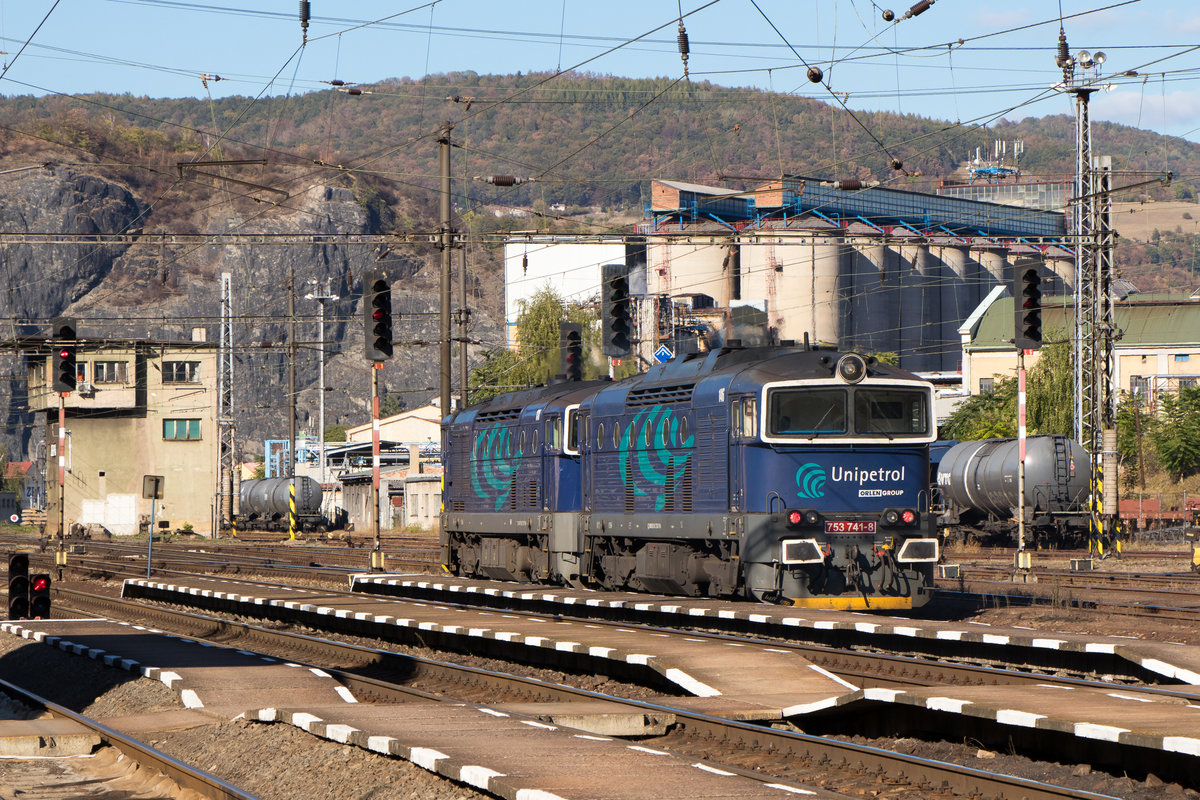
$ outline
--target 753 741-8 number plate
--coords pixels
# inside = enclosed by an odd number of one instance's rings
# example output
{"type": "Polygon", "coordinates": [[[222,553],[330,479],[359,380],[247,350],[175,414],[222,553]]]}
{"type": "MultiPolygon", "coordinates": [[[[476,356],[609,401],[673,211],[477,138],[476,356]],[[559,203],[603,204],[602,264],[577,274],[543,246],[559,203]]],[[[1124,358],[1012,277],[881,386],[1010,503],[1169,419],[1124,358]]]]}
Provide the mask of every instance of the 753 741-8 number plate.
{"type": "Polygon", "coordinates": [[[872,520],[868,521],[847,521],[825,520],[825,533],[876,533],[876,522],[872,520]]]}

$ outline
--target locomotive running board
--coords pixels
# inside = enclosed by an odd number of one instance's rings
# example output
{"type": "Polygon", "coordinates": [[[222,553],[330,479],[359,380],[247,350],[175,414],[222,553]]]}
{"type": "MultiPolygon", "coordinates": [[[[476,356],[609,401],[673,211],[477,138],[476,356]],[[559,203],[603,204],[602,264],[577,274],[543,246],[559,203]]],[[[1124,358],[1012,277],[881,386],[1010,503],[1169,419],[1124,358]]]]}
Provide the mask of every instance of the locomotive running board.
{"type": "Polygon", "coordinates": [[[908,597],[877,597],[867,598],[859,597],[825,597],[791,598],[791,605],[798,607],[827,610],[911,610],[913,606],[912,599],[908,597]]]}

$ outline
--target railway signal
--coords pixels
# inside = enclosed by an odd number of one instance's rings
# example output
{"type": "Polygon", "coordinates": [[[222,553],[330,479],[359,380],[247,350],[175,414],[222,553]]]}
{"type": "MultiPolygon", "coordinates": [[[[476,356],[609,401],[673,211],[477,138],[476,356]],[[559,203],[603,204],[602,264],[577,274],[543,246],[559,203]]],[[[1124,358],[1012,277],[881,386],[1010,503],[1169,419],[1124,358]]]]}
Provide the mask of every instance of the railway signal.
{"type": "Polygon", "coordinates": [[[365,274],[363,280],[363,302],[365,354],[368,361],[379,362],[392,358],[393,353],[391,287],[383,273],[379,271],[372,271],[365,274]]]}
{"type": "Polygon", "coordinates": [[[1040,348],[1042,343],[1040,273],[1036,267],[1021,269],[1016,275],[1013,290],[1015,309],[1015,346],[1021,350],[1035,350],[1040,348]]]}
{"type": "Polygon", "coordinates": [[[603,351],[605,355],[612,357],[622,357],[630,354],[632,325],[628,276],[628,267],[623,264],[604,264],[602,268],[602,313],[603,351]]]}
{"type": "Polygon", "coordinates": [[[28,583],[28,614],[31,619],[46,619],[50,617],[51,601],[50,597],[51,575],[44,573],[30,575],[28,583]]]}
{"type": "Polygon", "coordinates": [[[55,392],[66,393],[75,391],[78,378],[76,352],[77,331],[75,319],[57,318],[53,322],[52,342],[53,346],[52,386],[55,392]]]}
{"type": "Polygon", "coordinates": [[[27,618],[29,614],[29,578],[28,574],[29,558],[27,554],[21,553],[9,554],[8,567],[8,618],[14,620],[27,618]]]}
{"type": "Polygon", "coordinates": [[[561,371],[568,381],[582,381],[582,348],[581,327],[579,323],[560,322],[560,347],[561,371]]]}

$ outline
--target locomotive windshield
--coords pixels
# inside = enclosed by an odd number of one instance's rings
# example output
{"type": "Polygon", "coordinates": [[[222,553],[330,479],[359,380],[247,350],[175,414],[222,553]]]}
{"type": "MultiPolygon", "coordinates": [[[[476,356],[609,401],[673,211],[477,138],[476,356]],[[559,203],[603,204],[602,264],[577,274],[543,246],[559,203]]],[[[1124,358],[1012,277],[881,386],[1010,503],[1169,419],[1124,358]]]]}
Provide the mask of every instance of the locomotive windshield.
{"type": "Polygon", "coordinates": [[[781,388],[768,391],[766,434],[771,437],[812,439],[854,436],[881,436],[887,438],[925,437],[930,433],[929,424],[928,394],[922,390],[891,387],[856,386],[841,388],[781,388]]]}

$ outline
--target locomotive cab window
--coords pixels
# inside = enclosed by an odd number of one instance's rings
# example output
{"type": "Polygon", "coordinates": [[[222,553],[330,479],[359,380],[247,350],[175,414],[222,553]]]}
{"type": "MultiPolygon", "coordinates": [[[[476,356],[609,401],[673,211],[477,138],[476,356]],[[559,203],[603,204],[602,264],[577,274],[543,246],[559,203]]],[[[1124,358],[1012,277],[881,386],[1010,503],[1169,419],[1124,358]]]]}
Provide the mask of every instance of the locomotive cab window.
{"type": "Polygon", "coordinates": [[[847,430],[847,390],[839,388],[832,389],[779,389],[769,393],[767,403],[767,433],[771,436],[810,438],[816,436],[829,436],[844,435],[847,430]]]}
{"type": "Polygon", "coordinates": [[[547,419],[545,424],[546,430],[545,436],[547,450],[556,452],[562,448],[562,419],[560,418],[547,419]]]}
{"type": "Polygon", "coordinates": [[[570,406],[566,411],[562,422],[565,439],[563,446],[563,452],[569,455],[579,455],[579,445],[582,438],[580,429],[582,425],[581,418],[578,412],[578,406],[570,406]]]}
{"type": "Polygon", "coordinates": [[[926,393],[914,390],[874,388],[861,388],[855,391],[854,413],[855,421],[854,427],[857,434],[882,434],[890,436],[926,436],[929,432],[929,417],[926,393]]]}
{"type": "Polygon", "coordinates": [[[735,421],[736,433],[737,438],[757,438],[757,397],[743,397],[735,410],[736,417],[735,421]]]}

